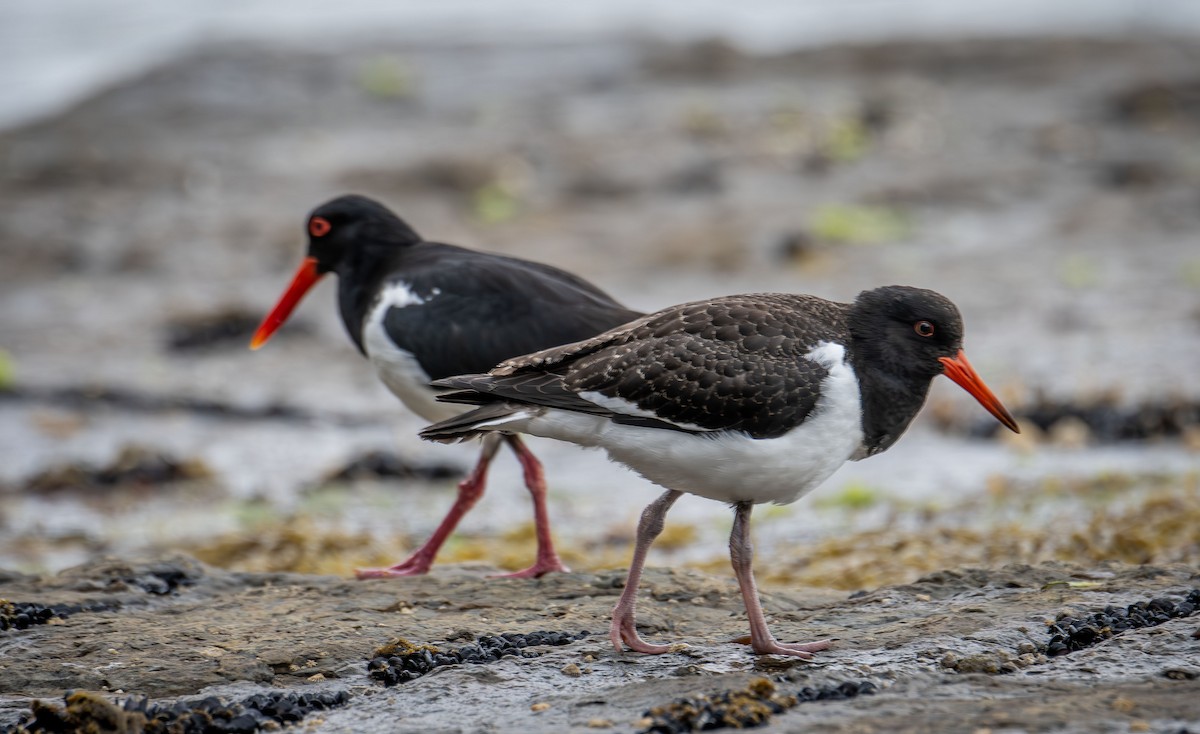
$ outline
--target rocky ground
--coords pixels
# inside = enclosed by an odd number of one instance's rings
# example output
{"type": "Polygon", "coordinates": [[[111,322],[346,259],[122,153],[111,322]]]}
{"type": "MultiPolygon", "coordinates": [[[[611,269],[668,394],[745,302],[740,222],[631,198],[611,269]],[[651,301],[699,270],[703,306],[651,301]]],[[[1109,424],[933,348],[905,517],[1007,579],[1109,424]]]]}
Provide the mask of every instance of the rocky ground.
{"type": "Polygon", "coordinates": [[[1200,43],[1180,38],[884,44],[751,57],[719,42],[679,47],[620,41],[573,45],[322,49],[204,48],[101,93],[57,117],[0,133],[0,561],[0,724],[11,728],[37,707],[35,730],[134,730],[145,719],[224,717],[233,731],[300,719],[313,731],[675,730],[692,716],[750,723],[767,714],[776,731],[1200,731],[1197,620],[1185,597],[1200,584],[1200,338],[1200,158],[1200,43]],[[487,570],[527,564],[532,543],[515,465],[498,461],[486,510],[469,517],[430,578],[362,583],[346,580],[352,567],[395,561],[430,531],[473,450],[420,444],[417,419],[402,412],[344,338],[325,283],[267,348],[251,355],[244,344],[300,257],[304,212],[348,189],[386,200],[431,237],[547,261],[581,272],[638,309],[742,290],[793,290],[848,300],[860,289],[898,280],[944,291],[964,310],[971,359],[1024,423],[1020,441],[1001,443],[972,400],[938,384],[924,415],[895,450],[844,470],[798,506],[757,510],[755,528],[767,608],[782,638],[837,637],[837,645],[810,663],[754,658],[732,641],[745,627],[723,547],[729,515],[712,503],[682,499],[651,559],[642,613],[645,635],[691,645],[656,659],[612,652],[603,635],[638,512],[656,490],[597,456],[542,442],[561,552],[577,573],[528,582],[485,580],[487,570]],[[486,643],[538,655],[442,666],[394,687],[380,680],[427,644],[444,656],[492,635],[565,632],[486,643]],[[1061,614],[1079,622],[1062,656],[1049,627],[1061,614]]]}
{"type": "MultiPolygon", "coordinates": [[[[428,578],[361,583],[331,576],[229,573],[179,558],[149,563],[99,562],[45,580],[9,576],[0,588],[9,599],[75,611],[4,635],[0,660],[0,720],[11,726],[32,699],[55,701],[66,690],[101,692],[106,702],[148,696],[155,702],[179,699],[215,710],[200,694],[219,697],[227,707],[276,690],[326,695],[335,703],[311,714],[305,729],[317,731],[560,731],[593,728],[620,731],[687,731],[677,723],[706,709],[714,716],[763,716],[775,730],[855,732],[962,731],[1195,732],[1200,721],[1200,614],[1200,576],[1193,567],[1044,565],[939,571],[911,584],[849,594],[797,587],[765,596],[777,632],[786,639],[834,638],[837,645],[810,663],[771,657],[758,659],[732,640],[746,631],[740,598],[732,581],[689,571],[653,571],[646,580],[641,624],[648,638],[688,643],[680,651],[656,657],[614,652],[605,639],[605,619],[621,587],[621,573],[561,575],[535,581],[489,580],[477,569],[449,569],[428,578]],[[428,645],[445,654],[492,634],[545,632],[590,633],[566,644],[524,647],[537,657],[502,656],[497,662],[448,663],[390,687],[369,675],[369,663],[388,642],[393,648],[372,665],[377,670],[412,647],[428,645]],[[1049,656],[1050,624],[1084,620],[1094,612],[1157,600],[1164,616],[1101,641],[1103,623],[1094,623],[1072,652],[1049,656]],[[794,704],[784,698],[808,688],[829,691],[849,682],[856,697],[794,704]],[[678,699],[747,689],[757,692],[727,706],[678,699]],[[757,679],[770,680],[781,712],[768,716],[751,703],[769,699],[757,679]]],[[[97,703],[74,701],[72,711],[96,713],[97,703]]]]}

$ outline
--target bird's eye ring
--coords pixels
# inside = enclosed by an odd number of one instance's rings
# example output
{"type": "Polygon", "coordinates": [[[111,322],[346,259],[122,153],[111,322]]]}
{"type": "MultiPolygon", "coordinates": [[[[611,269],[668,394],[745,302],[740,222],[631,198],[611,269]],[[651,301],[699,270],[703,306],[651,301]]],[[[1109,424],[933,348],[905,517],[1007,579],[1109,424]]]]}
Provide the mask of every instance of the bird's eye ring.
{"type": "Polygon", "coordinates": [[[932,337],[936,331],[933,323],[927,320],[922,320],[914,323],[914,330],[920,337],[932,337]]]}
{"type": "Polygon", "coordinates": [[[329,221],[322,217],[316,216],[311,219],[309,223],[309,232],[312,237],[323,237],[331,231],[332,227],[329,221]]]}

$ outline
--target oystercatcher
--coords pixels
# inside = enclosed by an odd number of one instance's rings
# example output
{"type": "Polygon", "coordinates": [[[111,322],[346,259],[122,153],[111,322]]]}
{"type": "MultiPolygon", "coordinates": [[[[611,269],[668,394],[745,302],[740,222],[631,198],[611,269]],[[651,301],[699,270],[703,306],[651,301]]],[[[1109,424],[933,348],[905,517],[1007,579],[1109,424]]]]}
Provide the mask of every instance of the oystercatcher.
{"type": "Polygon", "coordinates": [[[609,636],[619,652],[623,642],[636,652],[663,653],[670,648],[642,641],[635,628],[636,593],[647,550],[662,528],[667,511],[684,491],[733,505],[735,514],[730,541],[731,558],[750,623],[749,642],[755,652],[809,657],[831,643],[781,644],[770,633],[758,598],[751,564],[750,515],[754,503],[791,503],[817,486],[845,462],[882,452],[895,443],[921,408],[933,377],[943,373],[968,391],[1005,426],[1017,432],[1017,424],[972,368],[961,348],[964,324],[951,301],[930,290],[890,285],[861,293],[853,303],[837,303],[806,295],[770,294],[737,295],[671,307],[584,341],[510,359],[486,374],[461,376],[435,381],[436,386],[453,389],[438,400],[479,405],[475,410],[425,428],[421,437],[446,443],[496,431],[527,433],[605,449],[610,457],[668,490],[642,512],[627,583],[613,614],[609,636]]]}
{"type": "MultiPolygon", "coordinates": [[[[640,316],[583,279],[551,266],[424,240],[406,222],[376,201],[355,194],[336,198],[315,209],[307,219],[308,253],[284,294],[256,331],[250,348],[259,349],[285,320],[306,292],[326,273],[339,275],[338,303],[343,322],[356,347],[372,362],[381,380],[410,410],[428,421],[444,420],[465,409],[437,401],[430,380],[465,373],[486,371],[506,358],[586,338],[640,316]]],[[[532,577],[565,569],[553,546],[545,503],[543,468],[517,435],[487,436],[478,463],[458,488],[457,500],[430,539],[405,560],[388,568],[357,570],[359,578],[426,574],[443,542],[484,492],[488,467],[502,441],[507,442],[523,467],[525,483],[533,499],[538,554],[532,567],[505,576],[532,577]]]]}

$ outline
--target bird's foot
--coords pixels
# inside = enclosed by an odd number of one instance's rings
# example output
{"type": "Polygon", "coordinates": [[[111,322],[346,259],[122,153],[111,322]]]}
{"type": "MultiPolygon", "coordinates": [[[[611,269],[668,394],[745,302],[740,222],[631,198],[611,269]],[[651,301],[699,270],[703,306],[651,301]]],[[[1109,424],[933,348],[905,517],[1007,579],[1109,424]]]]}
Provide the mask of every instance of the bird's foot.
{"type": "Polygon", "coordinates": [[[610,640],[618,653],[623,651],[622,643],[632,651],[647,654],[663,654],[671,652],[677,652],[684,647],[678,644],[662,645],[649,643],[643,640],[637,632],[634,618],[631,614],[623,617],[614,617],[610,629],[610,640]]]}
{"type": "Polygon", "coordinates": [[[547,558],[539,558],[531,567],[518,571],[509,573],[489,575],[489,578],[539,578],[545,574],[553,572],[566,573],[571,571],[555,555],[547,558]]]}
{"type": "Polygon", "coordinates": [[[833,640],[824,640],[806,643],[781,643],[770,637],[765,639],[755,640],[749,635],[745,635],[733,641],[740,644],[749,644],[756,654],[767,654],[792,656],[807,660],[813,659],[813,653],[825,650],[832,646],[833,640]]]}
{"type": "Polygon", "coordinates": [[[380,568],[354,569],[355,577],[360,579],[404,577],[426,575],[429,571],[433,561],[429,559],[424,559],[415,556],[391,567],[380,568]]]}

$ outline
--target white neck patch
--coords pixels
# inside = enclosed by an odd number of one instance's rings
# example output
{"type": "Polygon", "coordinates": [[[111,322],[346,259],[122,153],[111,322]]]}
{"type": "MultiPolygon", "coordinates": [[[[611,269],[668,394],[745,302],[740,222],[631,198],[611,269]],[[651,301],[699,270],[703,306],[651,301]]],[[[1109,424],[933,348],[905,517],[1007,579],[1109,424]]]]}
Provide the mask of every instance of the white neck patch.
{"type": "Polygon", "coordinates": [[[441,293],[440,289],[434,288],[424,297],[417,294],[407,282],[397,280],[386,285],[373,305],[363,325],[363,346],[381,381],[413,412],[425,419],[434,422],[454,416],[464,411],[465,407],[435,401],[436,391],[429,387],[430,378],[412,353],[397,346],[390,338],[384,325],[387,314],[392,308],[403,308],[424,305],[441,293]]]}

